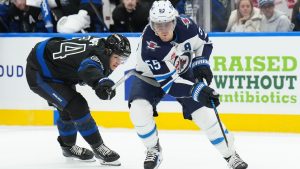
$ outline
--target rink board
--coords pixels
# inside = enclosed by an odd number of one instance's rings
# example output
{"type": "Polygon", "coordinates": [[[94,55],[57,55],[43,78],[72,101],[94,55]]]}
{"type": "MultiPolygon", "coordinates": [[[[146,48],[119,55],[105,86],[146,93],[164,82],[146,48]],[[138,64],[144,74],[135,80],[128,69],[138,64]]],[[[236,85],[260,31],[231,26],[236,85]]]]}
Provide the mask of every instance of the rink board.
{"type": "MultiPolygon", "coordinates": [[[[215,46],[210,61],[214,76],[214,81],[212,85],[221,95],[222,106],[217,107],[222,119],[229,129],[236,131],[293,132],[300,133],[300,88],[299,78],[300,70],[300,52],[297,45],[300,40],[300,33],[279,33],[264,34],[260,33],[248,34],[236,34],[214,33],[209,35],[215,46]]],[[[53,109],[43,100],[29,90],[26,80],[25,73],[26,58],[31,49],[37,42],[46,38],[55,36],[58,34],[0,34],[0,125],[53,125],[57,116],[53,109]]],[[[112,101],[100,101],[89,87],[77,86],[78,90],[87,100],[98,125],[110,128],[132,128],[128,113],[127,100],[130,87],[130,80],[117,88],[117,95],[112,101]]],[[[180,105],[168,96],[158,106],[160,117],[156,118],[159,129],[196,129],[197,127],[191,122],[182,118],[180,105]]],[[[140,34],[125,34],[130,40],[132,47],[132,54],[128,62],[113,73],[110,78],[116,81],[122,77],[125,71],[133,68],[135,64],[134,56],[140,34]]],[[[59,34],[63,36],[83,36],[83,34],[75,34],[69,35],[59,34]]],[[[109,34],[91,34],[104,37],[109,34]]]]}
{"type": "MultiPolygon", "coordinates": [[[[233,131],[267,132],[299,133],[300,133],[300,115],[290,115],[268,114],[220,114],[220,117],[225,124],[227,128],[233,131]]],[[[34,125],[43,126],[50,126],[55,124],[55,119],[57,119],[57,115],[56,112],[49,110],[0,110],[0,125],[19,125],[30,126],[34,125]]],[[[92,111],[92,115],[99,126],[106,128],[134,128],[130,121],[128,112],[112,112],[92,111]]],[[[183,120],[181,113],[160,113],[159,117],[155,118],[157,125],[159,129],[170,130],[197,130],[198,128],[194,123],[188,120],[183,120]]]]}

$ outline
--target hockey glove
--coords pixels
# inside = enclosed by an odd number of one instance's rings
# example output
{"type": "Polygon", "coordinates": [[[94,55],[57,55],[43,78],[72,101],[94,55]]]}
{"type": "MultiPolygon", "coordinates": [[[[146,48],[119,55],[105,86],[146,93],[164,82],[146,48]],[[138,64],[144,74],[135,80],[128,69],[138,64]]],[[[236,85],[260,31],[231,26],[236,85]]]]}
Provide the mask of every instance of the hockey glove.
{"type": "Polygon", "coordinates": [[[191,90],[191,95],[194,100],[201,103],[202,105],[207,107],[209,108],[213,108],[212,104],[211,103],[211,99],[214,103],[216,108],[220,103],[219,100],[219,94],[214,91],[215,90],[207,86],[202,82],[199,82],[194,84],[191,90]]]}
{"type": "Polygon", "coordinates": [[[111,90],[111,87],[115,84],[111,79],[107,78],[103,78],[101,79],[100,79],[96,87],[95,88],[95,92],[98,97],[103,100],[109,100],[113,98],[116,94],[116,91],[115,90],[111,90]]]}
{"type": "Polygon", "coordinates": [[[197,81],[202,83],[204,78],[206,81],[208,86],[210,85],[213,77],[212,70],[211,72],[210,66],[208,60],[202,57],[195,57],[192,61],[192,68],[195,79],[199,80],[197,81]]]}

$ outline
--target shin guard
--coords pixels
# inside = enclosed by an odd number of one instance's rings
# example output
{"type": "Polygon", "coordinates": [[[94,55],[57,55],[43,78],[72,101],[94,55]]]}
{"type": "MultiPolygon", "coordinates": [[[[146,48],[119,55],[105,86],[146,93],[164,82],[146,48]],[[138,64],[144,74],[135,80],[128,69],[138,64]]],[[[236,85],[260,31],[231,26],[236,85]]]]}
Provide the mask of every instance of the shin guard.
{"type": "Polygon", "coordinates": [[[76,145],[74,144],[76,143],[77,129],[75,127],[74,123],[71,121],[66,121],[59,118],[57,122],[57,126],[61,140],[66,144],[70,146],[76,145]]]}
{"type": "Polygon", "coordinates": [[[75,120],[73,120],[77,129],[81,135],[90,145],[101,144],[103,143],[103,141],[98,130],[98,128],[95,122],[90,113],[88,113],[83,117],[79,119],[75,120]]]}
{"type": "Polygon", "coordinates": [[[220,127],[217,120],[216,116],[213,111],[213,109],[205,108],[207,107],[203,107],[192,113],[193,122],[194,121],[197,125],[197,126],[201,128],[205,132],[207,136],[210,141],[215,147],[223,156],[224,157],[228,157],[234,154],[235,150],[234,145],[234,139],[233,135],[229,132],[228,131],[224,125],[222,123],[226,137],[228,141],[228,146],[227,146],[220,127]]]}
{"type": "Polygon", "coordinates": [[[148,101],[139,99],[140,100],[135,100],[131,103],[130,112],[130,117],[133,124],[139,137],[140,137],[146,147],[149,148],[153,147],[157,144],[158,138],[158,133],[156,128],[156,124],[153,117],[153,110],[152,106],[148,101]]]}

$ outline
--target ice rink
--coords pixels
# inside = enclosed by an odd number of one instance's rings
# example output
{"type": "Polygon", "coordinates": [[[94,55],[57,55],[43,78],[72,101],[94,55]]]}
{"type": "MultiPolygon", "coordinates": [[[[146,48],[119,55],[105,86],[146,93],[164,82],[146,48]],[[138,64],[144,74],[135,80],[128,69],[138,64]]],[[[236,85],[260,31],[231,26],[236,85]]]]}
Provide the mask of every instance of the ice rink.
{"type": "MultiPolygon", "coordinates": [[[[107,146],[118,152],[121,156],[120,160],[122,165],[118,167],[113,167],[101,166],[98,161],[89,163],[65,159],[61,154],[61,150],[56,140],[57,134],[56,126],[50,127],[12,127],[0,126],[0,169],[100,169],[115,169],[143,169],[143,161],[145,157],[145,150],[134,130],[128,129],[107,129],[99,128],[103,138],[107,146]]],[[[300,169],[299,161],[300,159],[300,134],[258,133],[246,133],[234,132],[237,150],[241,156],[249,165],[248,169],[288,169],[286,168],[300,169]]],[[[227,169],[226,163],[210,143],[202,131],[159,131],[160,140],[163,150],[163,161],[159,169],[227,169]]],[[[78,135],[78,145],[88,147],[88,145],[83,141],[82,137],[78,135]]]]}

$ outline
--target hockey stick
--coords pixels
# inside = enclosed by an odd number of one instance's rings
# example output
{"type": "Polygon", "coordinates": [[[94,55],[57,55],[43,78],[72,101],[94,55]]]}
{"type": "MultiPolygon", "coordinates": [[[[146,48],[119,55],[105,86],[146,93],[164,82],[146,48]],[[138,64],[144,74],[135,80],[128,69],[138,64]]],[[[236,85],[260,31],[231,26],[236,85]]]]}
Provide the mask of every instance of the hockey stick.
{"type": "Polygon", "coordinates": [[[140,74],[135,70],[132,70],[130,71],[126,74],[119,80],[115,83],[115,85],[111,87],[111,90],[115,90],[118,86],[127,80],[128,78],[132,76],[132,75],[137,77],[138,78],[151,85],[156,87],[160,87],[160,84],[155,80],[148,77],[143,76],[140,74]]]}
{"type": "Polygon", "coordinates": [[[89,3],[92,8],[94,11],[99,21],[104,27],[105,30],[103,30],[108,32],[109,30],[105,23],[101,17],[101,16],[97,8],[92,1],[93,0],[89,0],[89,3]]]}
{"type": "Polygon", "coordinates": [[[8,26],[2,18],[1,16],[0,19],[0,23],[5,29],[5,30],[9,32],[9,27],[8,26]]]}
{"type": "Polygon", "coordinates": [[[213,100],[211,100],[211,104],[213,108],[218,121],[220,128],[222,132],[222,134],[225,140],[227,146],[228,148],[228,141],[223,128],[219,115],[213,100]]]}
{"type": "Polygon", "coordinates": [[[111,87],[107,92],[109,93],[108,98],[109,101],[110,99],[111,91],[115,90],[118,86],[125,82],[129,77],[134,76],[153,86],[158,87],[160,87],[160,84],[155,80],[148,77],[143,76],[140,74],[135,70],[132,70],[130,71],[126,74],[111,87]]]}
{"type": "MultiPolygon", "coordinates": [[[[225,140],[227,146],[228,148],[228,140],[226,136],[221,122],[218,111],[217,110],[214,102],[211,98],[210,102],[211,100],[211,104],[214,110],[215,114],[217,118],[218,123],[221,130],[223,136],[225,140]]],[[[203,80],[201,80],[199,81],[204,83],[203,80]]],[[[196,81],[197,83],[197,80],[196,81]]]]}

